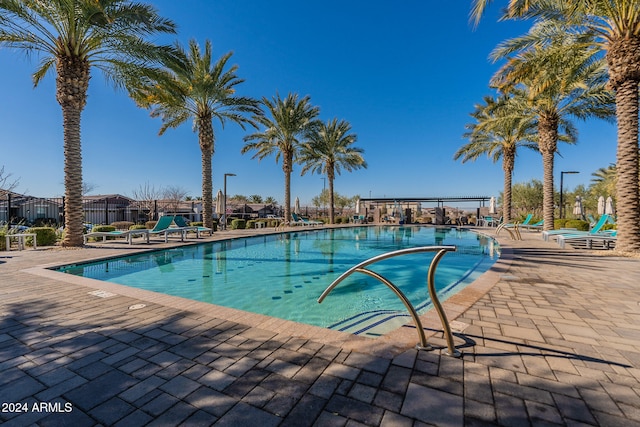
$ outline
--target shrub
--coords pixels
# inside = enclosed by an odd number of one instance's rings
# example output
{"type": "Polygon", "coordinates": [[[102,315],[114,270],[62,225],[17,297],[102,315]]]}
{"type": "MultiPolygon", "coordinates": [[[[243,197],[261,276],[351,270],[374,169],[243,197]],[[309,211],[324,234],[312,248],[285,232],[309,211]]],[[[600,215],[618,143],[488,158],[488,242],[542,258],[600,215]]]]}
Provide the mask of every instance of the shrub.
{"type": "Polygon", "coordinates": [[[617,229],[617,224],[604,224],[602,228],[602,230],[613,230],[617,229]]]}
{"type": "Polygon", "coordinates": [[[116,229],[114,226],[110,225],[97,225],[92,228],[92,231],[97,232],[108,232],[115,231],[116,229]]]}
{"type": "Polygon", "coordinates": [[[138,224],[134,224],[129,227],[129,230],[137,230],[146,229],[146,226],[144,225],[138,224]]]}
{"type": "Polygon", "coordinates": [[[272,227],[274,228],[278,226],[280,222],[278,221],[280,220],[271,219],[269,220],[268,221],[268,227],[272,227]]]}
{"type": "Polygon", "coordinates": [[[335,224],[341,224],[343,220],[342,217],[336,217],[334,218],[335,224]]]}
{"type": "Polygon", "coordinates": [[[231,229],[235,230],[236,229],[245,229],[246,227],[246,221],[243,219],[233,219],[231,222],[231,229]]]}
{"type": "MultiPolygon", "coordinates": [[[[57,234],[55,229],[51,227],[33,227],[26,230],[26,233],[36,233],[36,244],[43,246],[50,246],[54,245],[57,241],[57,234]]],[[[28,245],[33,245],[33,238],[30,237],[25,240],[28,245]]]]}
{"type": "Polygon", "coordinates": [[[566,219],[555,219],[554,222],[554,229],[558,229],[565,228],[565,225],[568,220],[566,219]]]}
{"type": "Polygon", "coordinates": [[[127,230],[131,229],[132,226],[135,225],[133,222],[127,221],[117,221],[112,223],[111,222],[111,226],[115,227],[116,230],[127,230]]]}
{"type": "Polygon", "coordinates": [[[56,228],[57,222],[57,220],[53,218],[38,218],[33,221],[33,226],[36,227],[49,227],[56,228]]]}
{"type": "Polygon", "coordinates": [[[0,251],[2,251],[6,250],[6,228],[4,227],[0,227],[0,251]]]}
{"type": "Polygon", "coordinates": [[[579,220],[567,220],[564,226],[566,228],[570,228],[574,229],[581,231],[588,231],[589,229],[589,224],[587,221],[579,220]]]}
{"type": "Polygon", "coordinates": [[[153,220],[155,221],[148,221],[145,223],[145,227],[148,229],[153,229],[155,226],[157,222],[157,221],[153,220]]]}
{"type": "Polygon", "coordinates": [[[248,220],[245,227],[248,229],[252,229],[256,228],[256,220],[248,220]]]}

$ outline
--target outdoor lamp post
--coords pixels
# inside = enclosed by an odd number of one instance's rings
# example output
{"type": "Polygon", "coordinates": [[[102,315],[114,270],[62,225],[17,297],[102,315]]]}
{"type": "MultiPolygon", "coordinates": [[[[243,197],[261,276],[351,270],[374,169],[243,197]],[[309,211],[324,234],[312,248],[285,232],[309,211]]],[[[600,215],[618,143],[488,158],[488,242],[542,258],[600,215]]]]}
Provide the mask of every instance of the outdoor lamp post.
{"type": "Polygon", "coordinates": [[[224,176],[224,192],[223,199],[224,197],[223,204],[224,220],[223,225],[225,232],[227,229],[227,177],[230,176],[236,176],[236,174],[232,173],[225,173],[224,176]]]}
{"type": "Polygon", "coordinates": [[[576,174],[581,173],[578,171],[561,171],[560,186],[560,218],[564,218],[564,213],[563,194],[563,178],[564,174],[576,174]]]}

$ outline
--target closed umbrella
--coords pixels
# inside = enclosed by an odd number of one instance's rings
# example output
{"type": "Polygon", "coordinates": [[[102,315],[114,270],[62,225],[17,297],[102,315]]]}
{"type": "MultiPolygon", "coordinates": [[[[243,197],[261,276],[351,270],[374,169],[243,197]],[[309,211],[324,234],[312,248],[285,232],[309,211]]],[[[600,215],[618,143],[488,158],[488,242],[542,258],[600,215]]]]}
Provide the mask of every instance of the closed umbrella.
{"type": "Polygon", "coordinates": [[[496,206],[496,200],[494,196],[493,195],[490,199],[489,206],[489,214],[495,214],[497,213],[496,206]]]}
{"type": "Polygon", "coordinates": [[[355,206],[355,214],[358,215],[360,214],[360,199],[357,199],[355,206]]]}
{"type": "Polygon", "coordinates": [[[294,205],[294,213],[297,215],[301,214],[300,213],[300,202],[299,197],[296,197],[294,205]]]}
{"type": "Polygon", "coordinates": [[[613,202],[611,196],[610,196],[606,199],[605,210],[605,214],[609,215],[613,215],[614,213],[613,202]]]}
{"type": "Polygon", "coordinates": [[[575,216],[582,217],[583,213],[582,203],[581,198],[580,196],[576,196],[576,200],[574,206],[573,213],[575,216]]]}
{"type": "Polygon", "coordinates": [[[605,199],[603,196],[599,196],[598,200],[597,211],[598,215],[603,215],[605,212],[605,199]]]}
{"type": "Polygon", "coordinates": [[[223,213],[223,209],[224,196],[222,192],[222,190],[219,190],[216,197],[216,207],[215,209],[218,216],[219,219],[223,213]]]}

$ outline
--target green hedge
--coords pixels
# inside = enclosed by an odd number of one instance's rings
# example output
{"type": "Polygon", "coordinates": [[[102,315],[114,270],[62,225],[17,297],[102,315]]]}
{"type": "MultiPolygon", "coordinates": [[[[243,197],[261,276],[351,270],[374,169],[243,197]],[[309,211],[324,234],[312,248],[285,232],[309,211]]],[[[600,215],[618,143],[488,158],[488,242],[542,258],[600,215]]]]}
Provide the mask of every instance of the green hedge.
{"type": "Polygon", "coordinates": [[[111,232],[116,230],[116,227],[115,227],[111,225],[97,225],[99,226],[94,226],[92,229],[93,232],[111,232]]]}
{"type": "Polygon", "coordinates": [[[146,226],[144,225],[138,224],[134,224],[129,227],[129,230],[137,230],[146,229],[146,226]]]}
{"type": "Polygon", "coordinates": [[[588,231],[589,229],[589,224],[587,221],[579,220],[569,220],[565,222],[564,228],[568,228],[575,229],[581,231],[588,231]]]}
{"type": "MultiPolygon", "coordinates": [[[[36,241],[37,245],[42,246],[50,246],[55,245],[57,241],[57,237],[56,230],[51,227],[33,227],[26,230],[25,233],[36,233],[36,241]]],[[[33,245],[33,238],[30,237],[26,239],[26,245],[33,245]]]]}
{"type": "Polygon", "coordinates": [[[252,219],[253,220],[248,220],[246,224],[245,228],[250,229],[255,229],[257,221],[252,219]]]}
{"type": "Polygon", "coordinates": [[[231,222],[231,229],[235,230],[236,229],[245,229],[246,227],[246,221],[243,219],[233,219],[231,222]]]}
{"type": "Polygon", "coordinates": [[[4,228],[0,228],[0,251],[2,251],[6,250],[6,228],[2,227],[4,228]]]}
{"type": "Polygon", "coordinates": [[[557,229],[566,228],[565,225],[568,220],[566,219],[555,219],[554,222],[554,229],[557,229]]]}

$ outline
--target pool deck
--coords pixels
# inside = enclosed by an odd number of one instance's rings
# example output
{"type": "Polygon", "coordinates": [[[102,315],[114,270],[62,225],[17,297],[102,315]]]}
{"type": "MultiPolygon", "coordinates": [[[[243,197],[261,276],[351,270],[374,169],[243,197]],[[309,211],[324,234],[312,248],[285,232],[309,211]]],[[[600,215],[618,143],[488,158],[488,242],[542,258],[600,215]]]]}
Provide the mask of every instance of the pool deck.
{"type": "MultiPolygon", "coordinates": [[[[4,426],[94,426],[208,426],[310,426],[490,426],[565,425],[640,426],[640,258],[605,256],[602,251],[560,249],[555,242],[544,242],[538,233],[524,233],[522,242],[499,236],[504,255],[492,270],[444,304],[462,358],[447,357],[439,319],[432,313],[422,316],[429,343],[437,347],[434,351],[415,351],[416,330],[408,326],[379,340],[372,340],[229,309],[57,273],[42,268],[168,246],[163,244],[98,243],[83,249],[40,248],[0,253],[0,424],[4,426]]],[[[218,239],[264,232],[264,230],[216,232],[211,239],[218,239]]],[[[478,229],[492,235],[492,229],[478,229]]]]}

